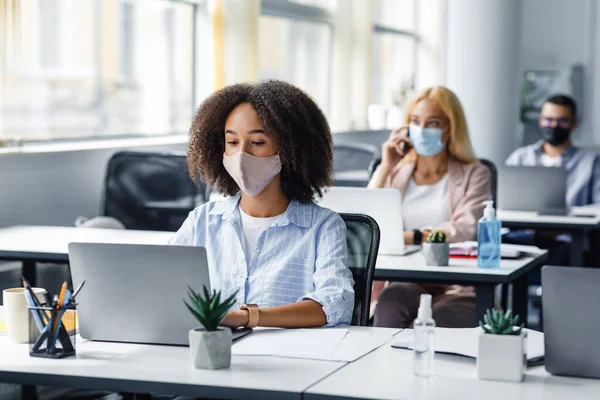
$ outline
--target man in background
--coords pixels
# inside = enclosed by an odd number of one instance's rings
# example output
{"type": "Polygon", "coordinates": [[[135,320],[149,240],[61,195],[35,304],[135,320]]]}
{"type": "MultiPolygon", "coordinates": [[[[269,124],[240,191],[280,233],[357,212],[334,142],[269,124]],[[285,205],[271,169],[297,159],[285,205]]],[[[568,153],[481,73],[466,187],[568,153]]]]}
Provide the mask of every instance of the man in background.
{"type": "Polygon", "coordinates": [[[567,184],[566,203],[567,207],[580,206],[596,203],[600,203],[600,156],[594,152],[573,146],[571,139],[571,133],[578,126],[577,115],[577,105],[571,97],[564,95],[553,95],[544,102],[538,122],[541,138],[537,143],[519,148],[510,155],[506,162],[506,166],[530,166],[563,167],[567,170],[567,184]]]}
{"type": "MultiPolygon", "coordinates": [[[[596,203],[600,203],[600,156],[595,152],[574,146],[571,141],[571,135],[577,126],[577,105],[573,98],[566,95],[558,94],[548,98],[543,105],[538,122],[541,138],[537,143],[517,149],[506,160],[506,166],[524,166],[563,167],[567,170],[566,192],[565,197],[567,207],[582,206],[596,203]]],[[[513,243],[535,245],[549,250],[549,264],[556,265],[568,265],[570,244],[570,236],[552,232],[513,231],[503,237],[506,242],[513,243]]],[[[587,254],[588,263],[598,264],[599,254],[587,254]]],[[[530,281],[536,281],[540,278],[535,274],[535,278],[530,275],[530,281]]],[[[594,237],[592,241],[598,239],[594,237]]]]}

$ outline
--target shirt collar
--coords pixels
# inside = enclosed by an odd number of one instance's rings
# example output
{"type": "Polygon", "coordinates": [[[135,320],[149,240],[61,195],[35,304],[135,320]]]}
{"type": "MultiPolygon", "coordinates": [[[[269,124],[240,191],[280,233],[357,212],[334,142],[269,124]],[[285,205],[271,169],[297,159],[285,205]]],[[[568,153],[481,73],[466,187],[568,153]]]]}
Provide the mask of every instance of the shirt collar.
{"type": "MultiPolygon", "coordinates": [[[[283,215],[275,222],[274,226],[285,226],[292,223],[300,227],[309,228],[312,224],[312,213],[314,205],[313,203],[302,204],[296,200],[292,200],[283,215]]],[[[220,215],[223,220],[237,220],[240,218],[239,207],[239,202],[241,198],[240,194],[221,201],[217,201],[209,213],[209,215],[220,215]]]]}
{"type": "MultiPolygon", "coordinates": [[[[576,151],[578,149],[570,142],[568,147],[565,151],[561,156],[562,160],[570,158],[576,151]]],[[[543,148],[544,140],[540,140],[531,146],[533,146],[534,154],[535,152],[536,156],[541,157],[543,153],[544,155],[543,148]]]]}

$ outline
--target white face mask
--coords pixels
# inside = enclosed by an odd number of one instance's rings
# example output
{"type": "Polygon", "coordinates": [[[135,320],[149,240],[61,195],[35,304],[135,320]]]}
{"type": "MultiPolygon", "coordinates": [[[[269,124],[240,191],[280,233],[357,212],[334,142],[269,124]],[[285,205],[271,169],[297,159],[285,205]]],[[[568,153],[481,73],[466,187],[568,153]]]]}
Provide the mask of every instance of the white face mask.
{"type": "Polygon", "coordinates": [[[242,151],[240,151],[230,156],[223,154],[223,164],[226,170],[238,185],[242,192],[250,196],[255,196],[261,193],[274,177],[280,173],[281,169],[281,161],[278,154],[270,157],[256,157],[242,151]]]}

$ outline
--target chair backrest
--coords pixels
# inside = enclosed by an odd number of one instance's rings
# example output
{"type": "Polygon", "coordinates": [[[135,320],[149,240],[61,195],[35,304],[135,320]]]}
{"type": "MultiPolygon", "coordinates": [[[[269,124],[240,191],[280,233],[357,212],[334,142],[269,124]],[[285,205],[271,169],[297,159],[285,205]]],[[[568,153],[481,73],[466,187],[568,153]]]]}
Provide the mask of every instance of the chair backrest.
{"type": "Polygon", "coordinates": [[[490,173],[491,187],[491,199],[494,203],[494,207],[496,208],[498,207],[497,202],[497,196],[498,174],[497,169],[495,165],[492,161],[485,159],[479,159],[480,163],[488,168],[490,173]]]}
{"type": "Polygon", "coordinates": [[[366,186],[369,178],[369,167],[377,155],[377,148],[373,145],[355,142],[342,143],[334,144],[333,149],[333,154],[334,172],[336,176],[334,185],[339,186],[366,186]]]}
{"type": "Polygon", "coordinates": [[[352,272],[354,281],[355,301],[352,324],[358,326],[367,326],[369,318],[371,292],[374,273],[379,246],[380,237],[380,233],[378,225],[374,219],[369,216],[360,214],[344,214],[340,214],[346,225],[348,256],[347,265],[352,272]]]}
{"type": "Polygon", "coordinates": [[[101,215],[113,217],[119,220],[127,229],[175,231],[179,228],[189,212],[199,204],[206,202],[208,198],[208,192],[206,186],[201,184],[197,187],[191,180],[187,170],[185,153],[171,153],[129,152],[116,152],[108,162],[105,180],[104,200],[102,204],[101,215]]]}
{"type": "MultiPolygon", "coordinates": [[[[497,201],[498,191],[497,187],[498,183],[498,174],[497,169],[495,165],[492,161],[485,159],[479,159],[480,163],[488,168],[490,172],[491,188],[491,198],[494,202],[494,207],[497,208],[497,201]]],[[[381,162],[381,158],[378,158],[373,160],[369,167],[369,177],[373,177],[372,176],[374,172],[381,162]]]]}

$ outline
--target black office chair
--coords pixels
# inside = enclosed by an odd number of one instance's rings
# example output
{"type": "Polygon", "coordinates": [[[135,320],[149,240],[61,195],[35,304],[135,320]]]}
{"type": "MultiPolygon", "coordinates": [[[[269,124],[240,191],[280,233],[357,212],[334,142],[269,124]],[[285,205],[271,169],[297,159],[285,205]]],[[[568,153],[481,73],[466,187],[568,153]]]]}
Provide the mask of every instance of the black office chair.
{"type": "Polygon", "coordinates": [[[205,184],[196,185],[191,181],[186,164],[186,153],[169,153],[129,152],[116,152],[109,161],[106,172],[104,197],[101,211],[101,215],[113,217],[120,221],[128,229],[176,231],[181,225],[190,211],[198,205],[208,201],[209,190],[205,184]]]}
{"type": "Polygon", "coordinates": [[[333,149],[333,157],[335,180],[334,186],[343,186],[366,187],[370,178],[369,171],[369,167],[378,154],[376,146],[368,144],[355,142],[342,143],[334,144],[333,149]]]}
{"type": "Polygon", "coordinates": [[[497,188],[498,174],[497,169],[495,165],[492,161],[485,159],[479,159],[480,163],[488,168],[490,173],[491,187],[491,198],[494,202],[494,207],[497,208],[497,188]]]}
{"type": "Polygon", "coordinates": [[[347,232],[347,240],[348,256],[347,265],[352,272],[354,281],[355,301],[353,316],[351,324],[357,326],[367,326],[369,318],[371,292],[374,273],[378,251],[380,238],[380,234],[379,227],[375,220],[369,216],[360,214],[342,214],[340,215],[346,224],[347,232]]]}

